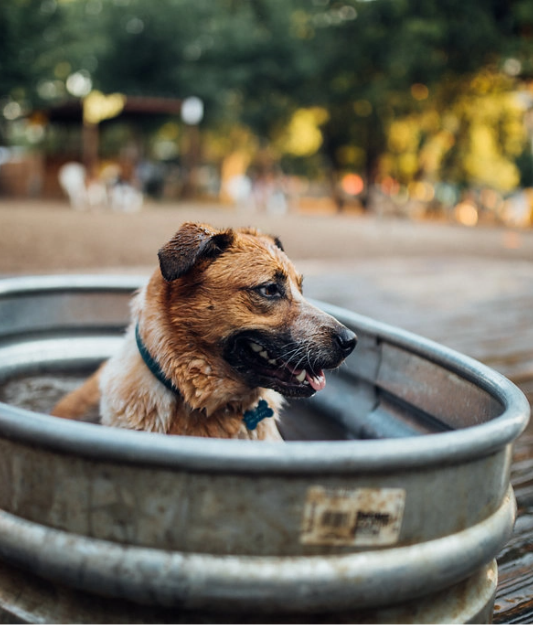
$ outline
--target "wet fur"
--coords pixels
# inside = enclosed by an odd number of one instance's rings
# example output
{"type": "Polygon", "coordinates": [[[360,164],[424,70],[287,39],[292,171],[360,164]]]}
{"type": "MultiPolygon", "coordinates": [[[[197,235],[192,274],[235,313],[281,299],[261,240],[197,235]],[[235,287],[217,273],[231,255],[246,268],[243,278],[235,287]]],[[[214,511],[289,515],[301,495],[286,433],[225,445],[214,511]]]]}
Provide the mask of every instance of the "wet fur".
{"type": "Polygon", "coordinates": [[[301,278],[275,238],[263,235],[252,229],[219,231],[203,224],[185,224],[168,244],[159,251],[160,266],[132,301],[132,320],[120,350],[78,389],[59,402],[51,413],[64,418],[80,418],[90,404],[100,400],[100,411],[103,425],[171,434],[224,438],[281,440],[276,423],[284,398],[274,390],[252,386],[224,359],[224,348],[229,336],[242,329],[251,328],[274,336],[296,330],[303,335],[313,335],[313,340],[326,343],[326,328],[341,325],[306,302],[301,293],[301,278]],[[154,377],[142,359],[135,341],[135,328],[137,323],[144,343],[150,353],[155,356],[165,374],[180,390],[179,396],[165,387],[154,377]],[[275,412],[275,417],[263,420],[254,431],[249,431],[242,421],[244,412],[254,407],[262,397],[275,412]],[[251,287],[272,280],[274,275],[283,280],[286,296],[276,303],[261,300],[251,287]]]}

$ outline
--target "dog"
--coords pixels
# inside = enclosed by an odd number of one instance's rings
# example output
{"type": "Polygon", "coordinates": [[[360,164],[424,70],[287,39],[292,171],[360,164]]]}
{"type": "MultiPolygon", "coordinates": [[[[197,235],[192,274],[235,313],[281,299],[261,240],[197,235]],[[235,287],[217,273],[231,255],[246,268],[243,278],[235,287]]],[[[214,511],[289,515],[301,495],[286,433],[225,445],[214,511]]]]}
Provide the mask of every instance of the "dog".
{"type": "Polygon", "coordinates": [[[302,278],[285,253],[279,239],[250,228],[219,230],[205,224],[185,223],[170,241],[159,250],[159,267],[131,302],[132,320],[121,348],[83,386],[61,400],[51,413],[57,417],[80,419],[90,405],[99,402],[102,425],[175,435],[279,441],[281,437],[277,426],[283,398],[306,398],[323,389],[326,383],[324,369],[338,368],[356,345],[356,335],[332,317],[313,306],[302,296],[302,278]]]}

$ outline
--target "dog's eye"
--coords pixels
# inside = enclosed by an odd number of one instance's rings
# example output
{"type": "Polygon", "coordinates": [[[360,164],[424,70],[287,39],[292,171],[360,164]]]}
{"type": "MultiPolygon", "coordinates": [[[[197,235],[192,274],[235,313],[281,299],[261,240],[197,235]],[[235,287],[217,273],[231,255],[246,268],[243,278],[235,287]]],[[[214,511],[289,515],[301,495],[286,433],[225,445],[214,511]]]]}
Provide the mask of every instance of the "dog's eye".
{"type": "Polygon", "coordinates": [[[259,286],[255,290],[263,297],[269,299],[278,299],[283,296],[283,292],[280,286],[276,283],[270,283],[259,286]]]}

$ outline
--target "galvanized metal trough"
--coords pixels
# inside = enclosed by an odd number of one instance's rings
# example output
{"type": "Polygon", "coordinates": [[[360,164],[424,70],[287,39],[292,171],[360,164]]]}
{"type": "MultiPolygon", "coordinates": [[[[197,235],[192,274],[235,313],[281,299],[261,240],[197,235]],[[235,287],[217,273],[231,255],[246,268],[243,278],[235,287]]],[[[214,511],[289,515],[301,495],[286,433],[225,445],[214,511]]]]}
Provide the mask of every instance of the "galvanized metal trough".
{"type": "Polygon", "coordinates": [[[509,483],[512,442],[528,424],[529,406],[523,394],[505,378],[483,365],[427,340],[338,308],[322,306],[359,334],[359,346],[339,372],[329,375],[327,388],[314,399],[289,405],[282,423],[286,444],[173,437],[105,428],[91,423],[68,422],[45,415],[61,393],[115,351],[128,320],[130,294],[144,279],[128,277],[65,276],[0,280],[0,613],[23,622],[489,622],[497,576],[494,558],[512,532],[516,505],[509,483]]]}

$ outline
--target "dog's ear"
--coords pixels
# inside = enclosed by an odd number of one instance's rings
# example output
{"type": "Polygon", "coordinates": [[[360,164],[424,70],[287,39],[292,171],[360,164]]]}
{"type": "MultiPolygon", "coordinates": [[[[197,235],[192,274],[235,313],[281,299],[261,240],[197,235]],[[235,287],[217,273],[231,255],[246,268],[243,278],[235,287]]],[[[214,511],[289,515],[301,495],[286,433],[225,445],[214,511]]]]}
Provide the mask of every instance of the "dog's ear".
{"type": "Polygon", "coordinates": [[[186,274],[200,261],[206,259],[214,259],[228,249],[234,238],[233,231],[229,230],[220,232],[211,229],[207,226],[193,223],[185,223],[169,242],[160,249],[158,254],[161,272],[165,281],[172,281],[186,274]]]}
{"type": "Polygon", "coordinates": [[[284,248],[280,239],[276,236],[272,236],[273,239],[276,246],[282,251],[284,251],[284,248]]]}

